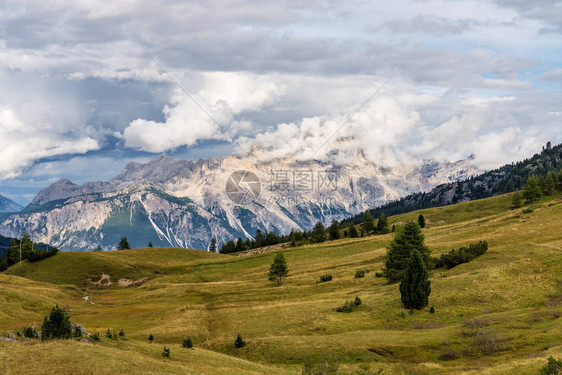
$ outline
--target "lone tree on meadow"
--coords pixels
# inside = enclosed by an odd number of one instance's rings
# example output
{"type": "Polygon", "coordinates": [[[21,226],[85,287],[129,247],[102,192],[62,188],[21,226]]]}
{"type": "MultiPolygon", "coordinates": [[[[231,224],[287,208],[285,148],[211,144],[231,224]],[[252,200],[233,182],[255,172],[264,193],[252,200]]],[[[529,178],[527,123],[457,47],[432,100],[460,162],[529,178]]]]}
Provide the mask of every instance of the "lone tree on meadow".
{"type": "Polygon", "coordinates": [[[375,228],[374,220],[370,212],[370,210],[366,210],[363,216],[363,223],[362,227],[365,233],[367,234],[370,232],[374,232],[375,228]]]}
{"type": "Polygon", "coordinates": [[[401,281],[399,287],[401,295],[401,300],[405,308],[410,309],[422,309],[428,305],[428,300],[431,290],[428,271],[420,253],[416,250],[414,250],[409,260],[401,281]]]}
{"type": "Polygon", "coordinates": [[[425,226],[425,219],[423,215],[421,213],[418,217],[418,226],[419,224],[420,228],[424,228],[425,226]]]}
{"type": "Polygon", "coordinates": [[[210,242],[209,249],[210,252],[217,252],[217,243],[216,238],[212,238],[210,242]]]}
{"type": "Polygon", "coordinates": [[[424,243],[424,237],[418,224],[413,222],[408,222],[403,228],[397,229],[393,240],[389,246],[385,260],[385,264],[384,275],[388,282],[392,283],[400,281],[413,251],[417,249],[426,265],[430,265],[430,249],[424,243]]]}
{"type": "Polygon", "coordinates": [[[283,254],[279,253],[275,256],[273,264],[271,264],[268,276],[270,281],[277,281],[278,286],[281,286],[284,278],[288,275],[288,270],[287,263],[283,254]]]}
{"type": "Polygon", "coordinates": [[[311,238],[312,242],[319,243],[326,241],[326,230],[324,226],[321,221],[318,221],[315,225],[313,229],[311,238]]]}
{"type": "Polygon", "coordinates": [[[539,185],[537,177],[534,175],[528,178],[526,184],[523,194],[526,200],[526,202],[532,205],[534,202],[542,197],[542,191],[539,185]]]}
{"type": "Polygon", "coordinates": [[[389,229],[387,216],[383,213],[382,212],[378,219],[377,223],[376,232],[379,234],[385,234],[390,232],[390,229],[389,229]]]}
{"type": "Polygon", "coordinates": [[[515,192],[512,197],[512,199],[511,208],[514,209],[520,208],[522,205],[521,195],[519,192],[515,192]]]}
{"type": "Polygon", "coordinates": [[[339,225],[338,221],[337,220],[333,220],[333,221],[328,229],[329,237],[330,240],[336,240],[340,238],[339,225]]]}
{"type": "Polygon", "coordinates": [[[121,239],[118,245],[118,250],[132,249],[131,248],[126,237],[121,237],[121,239]]]}
{"type": "Polygon", "coordinates": [[[57,305],[56,305],[46,317],[45,315],[41,330],[41,339],[44,340],[59,338],[60,339],[68,339],[72,337],[73,332],[72,327],[69,316],[66,312],[57,305]]]}

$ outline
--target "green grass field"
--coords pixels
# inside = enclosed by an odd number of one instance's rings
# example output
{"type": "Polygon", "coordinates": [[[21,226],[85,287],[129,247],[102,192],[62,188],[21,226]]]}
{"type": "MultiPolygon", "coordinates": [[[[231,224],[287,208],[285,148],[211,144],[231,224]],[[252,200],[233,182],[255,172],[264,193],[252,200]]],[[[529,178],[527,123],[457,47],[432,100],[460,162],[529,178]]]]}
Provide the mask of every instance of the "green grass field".
{"type": "Polygon", "coordinates": [[[390,224],[416,220],[420,212],[425,215],[427,226],[423,231],[428,245],[436,256],[453,248],[482,240],[488,241],[490,250],[484,255],[450,270],[433,270],[430,304],[435,307],[436,313],[431,315],[428,308],[411,314],[401,307],[398,285],[389,285],[374,273],[382,269],[384,254],[393,234],[335,241],[283,250],[289,265],[289,276],[281,288],[267,280],[267,271],[275,253],[238,257],[193,250],[154,248],[115,252],[63,253],[39,262],[16,265],[0,276],[0,337],[33,324],[40,325],[43,317],[56,302],[68,310],[73,322],[83,324],[89,333],[125,329],[127,339],[116,341],[106,339],[93,344],[70,341],[41,342],[36,340],[0,343],[0,374],[89,374],[300,374],[304,363],[330,361],[339,365],[338,374],[373,374],[382,369],[382,374],[536,374],[549,356],[562,357],[562,317],[562,269],[562,200],[560,196],[544,198],[527,213],[525,208],[510,210],[511,196],[507,195],[451,206],[424,210],[389,218],[390,224]],[[337,313],[335,309],[359,295],[364,303],[351,314],[337,313]],[[181,342],[187,335],[193,339],[195,350],[182,349],[181,342]],[[237,350],[233,344],[239,332],[248,344],[237,350]],[[370,271],[364,278],[354,279],[355,270],[365,268],[370,271]],[[331,282],[317,283],[320,275],[330,273],[334,278],[331,282]],[[127,287],[118,286],[119,278],[140,282],[127,287]],[[171,358],[163,358],[160,354],[164,345],[171,347],[171,358]],[[112,285],[93,285],[107,274],[112,285]],[[146,342],[150,332],[156,337],[153,344],[146,342]]]}

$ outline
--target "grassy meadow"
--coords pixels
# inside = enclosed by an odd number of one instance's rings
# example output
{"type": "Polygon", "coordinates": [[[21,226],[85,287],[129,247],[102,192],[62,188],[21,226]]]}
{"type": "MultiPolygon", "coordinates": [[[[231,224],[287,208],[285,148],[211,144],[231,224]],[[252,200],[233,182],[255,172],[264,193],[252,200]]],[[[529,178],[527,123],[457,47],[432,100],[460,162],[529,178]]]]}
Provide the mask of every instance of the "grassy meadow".
{"type": "Polygon", "coordinates": [[[241,256],[224,255],[184,249],[149,248],[112,252],[62,253],[39,262],[18,264],[0,275],[0,337],[20,330],[25,326],[38,325],[56,302],[68,311],[72,321],[83,325],[89,333],[101,333],[102,342],[92,344],[73,341],[41,342],[37,340],[0,341],[0,374],[300,374],[304,364],[327,361],[339,364],[338,374],[434,374],[537,374],[548,356],[562,357],[562,202],[560,195],[544,198],[531,208],[510,209],[511,194],[389,217],[390,225],[415,220],[421,211],[426,218],[425,239],[434,257],[457,247],[481,240],[487,240],[490,248],[486,254],[450,270],[433,270],[429,306],[436,307],[433,315],[428,308],[411,313],[401,307],[398,284],[389,285],[374,273],[383,269],[383,259],[392,234],[334,241],[282,250],[288,262],[289,276],[280,288],[265,276],[276,253],[241,256]],[[336,308],[359,295],[364,303],[350,314],[336,312],[336,308]],[[116,341],[104,338],[107,328],[126,331],[126,339],[116,341]],[[196,345],[194,350],[181,348],[181,342],[188,335],[196,345]],[[239,332],[248,344],[238,350],[233,343],[239,332]],[[364,278],[354,279],[355,271],[363,268],[370,271],[364,278]],[[324,283],[317,282],[322,274],[331,274],[334,280],[324,283]],[[163,346],[171,347],[171,358],[162,358],[163,346]],[[152,345],[146,340],[150,333],[155,336],[152,345]]]}

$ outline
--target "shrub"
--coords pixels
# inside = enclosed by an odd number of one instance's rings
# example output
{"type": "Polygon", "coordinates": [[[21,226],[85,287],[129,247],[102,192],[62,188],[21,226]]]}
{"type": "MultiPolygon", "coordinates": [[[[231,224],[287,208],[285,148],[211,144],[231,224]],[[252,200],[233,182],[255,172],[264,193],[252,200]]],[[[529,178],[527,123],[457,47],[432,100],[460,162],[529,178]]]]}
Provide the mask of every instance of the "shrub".
{"type": "Polygon", "coordinates": [[[331,274],[328,274],[320,276],[320,282],[327,282],[332,281],[332,276],[331,274]]]}
{"type": "Polygon", "coordinates": [[[479,256],[485,253],[488,249],[488,245],[486,241],[480,241],[477,243],[473,243],[466,247],[461,247],[456,250],[452,249],[449,253],[442,254],[435,263],[434,267],[437,268],[443,266],[445,266],[448,270],[462,263],[466,263],[479,256]]]}
{"type": "Polygon", "coordinates": [[[72,337],[72,328],[70,320],[68,314],[62,309],[57,305],[56,305],[47,316],[44,317],[44,321],[41,330],[41,338],[45,340],[57,338],[62,339],[67,339],[72,337]]]}
{"type": "Polygon", "coordinates": [[[164,345],[163,351],[161,355],[164,357],[169,358],[170,356],[170,349],[165,346],[164,345]]]}
{"type": "Polygon", "coordinates": [[[354,308],[354,304],[352,302],[348,301],[346,301],[344,305],[336,309],[337,312],[348,313],[349,313],[353,312],[354,308]]]}
{"type": "Polygon", "coordinates": [[[435,313],[435,309],[434,306],[431,306],[430,311],[431,314],[434,314],[435,313]]]}
{"type": "Polygon", "coordinates": [[[37,337],[37,333],[33,327],[25,327],[22,331],[23,336],[26,338],[33,338],[37,337]]]}
{"type": "Polygon", "coordinates": [[[246,344],[246,342],[245,342],[240,334],[238,334],[234,344],[236,348],[241,348],[245,346],[246,344]]]}
{"type": "Polygon", "coordinates": [[[73,335],[75,338],[79,338],[82,337],[82,329],[80,325],[75,325],[73,329],[73,335]]]}
{"type": "Polygon", "coordinates": [[[550,356],[547,363],[542,367],[540,371],[540,375],[558,375],[562,374],[562,360],[553,358],[554,357],[550,356]]]}
{"type": "Polygon", "coordinates": [[[459,358],[459,356],[457,352],[453,350],[449,344],[443,344],[440,351],[438,358],[440,360],[444,361],[453,360],[459,358]]]}
{"type": "Polygon", "coordinates": [[[375,275],[377,278],[384,277],[384,273],[382,272],[376,272],[375,275]]]}
{"type": "Polygon", "coordinates": [[[112,338],[112,334],[109,328],[108,328],[106,332],[106,333],[105,337],[110,339],[112,338]]]}
{"type": "Polygon", "coordinates": [[[121,329],[118,335],[121,337],[125,337],[125,333],[123,329],[121,329]]]}
{"type": "Polygon", "coordinates": [[[149,344],[150,343],[152,343],[154,339],[154,337],[152,333],[150,333],[148,337],[149,344]]]}
{"type": "Polygon", "coordinates": [[[189,349],[193,348],[193,343],[190,337],[189,337],[185,339],[184,339],[182,344],[183,348],[187,348],[189,349]]]}
{"type": "Polygon", "coordinates": [[[369,272],[368,270],[364,269],[358,269],[360,270],[356,270],[355,277],[356,278],[362,278],[366,275],[365,274],[369,272]]]}
{"type": "Polygon", "coordinates": [[[362,304],[362,300],[357,296],[356,295],[354,302],[355,305],[358,306],[362,304]]]}
{"type": "Polygon", "coordinates": [[[94,334],[90,336],[90,338],[92,341],[99,342],[101,340],[100,335],[100,334],[96,332],[95,334],[94,332],[94,334]]]}
{"type": "Polygon", "coordinates": [[[474,346],[478,349],[485,354],[492,354],[499,351],[503,350],[499,334],[490,331],[486,329],[481,330],[476,332],[474,336],[474,346]]]}

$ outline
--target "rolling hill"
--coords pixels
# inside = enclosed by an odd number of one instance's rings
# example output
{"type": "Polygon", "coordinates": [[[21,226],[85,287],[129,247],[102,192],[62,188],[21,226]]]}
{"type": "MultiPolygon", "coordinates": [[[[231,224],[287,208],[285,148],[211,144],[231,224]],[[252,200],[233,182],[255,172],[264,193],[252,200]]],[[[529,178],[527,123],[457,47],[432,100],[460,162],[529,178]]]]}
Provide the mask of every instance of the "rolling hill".
{"type": "Polygon", "coordinates": [[[234,256],[179,249],[138,249],[116,252],[61,253],[51,258],[34,263],[13,266],[0,277],[0,337],[38,323],[55,302],[69,310],[72,321],[83,324],[87,331],[104,333],[107,328],[126,331],[126,340],[104,340],[92,344],[67,341],[40,342],[33,340],[0,343],[0,372],[7,374],[25,373],[64,374],[194,373],[201,374],[300,374],[305,363],[333,362],[339,365],[338,374],[416,374],[536,374],[549,356],[562,357],[562,200],[560,195],[544,198],[532,207],[510,210],[511,196],[507,194],[438,208],[433,208],[390,217],[390,225],[416,219],[420,212],[425,216],[427,225],[423,232],[434,256],[479,240],[487,240],[490,248],[486,254],[450,270],[433,270],[430,306],[436,307],[433,315],[428,308],[410,313],[401,307],[398,286],[374,275],[383,268],[383,258],[393,234],[335,241],[282,250],[289,264],[289,276],[282,287],[277,287],[265,277],[275,253],[234,256]],[[364,303],[351,314],[337,313],[335,308],[359,295],[364,303]],[[195,350],[182,349],[180,341],[188,335],[194,340],[195,350]],[[248,344],[237,350],[232,343],[239,332],[248,344]],[[361,267],[370,271],[364,278],[354,279],[355,271],[361,267]],[[160,357],[164,345],[171,347],[171,358],[160,357]],[[333,281],[317,283],[322,274],[332,274],[333,281]],[[150,332],[155,338],[153,345],[146,342],[150,332]],[[111,285],[97,282],[110,279],[111,285]]]}

